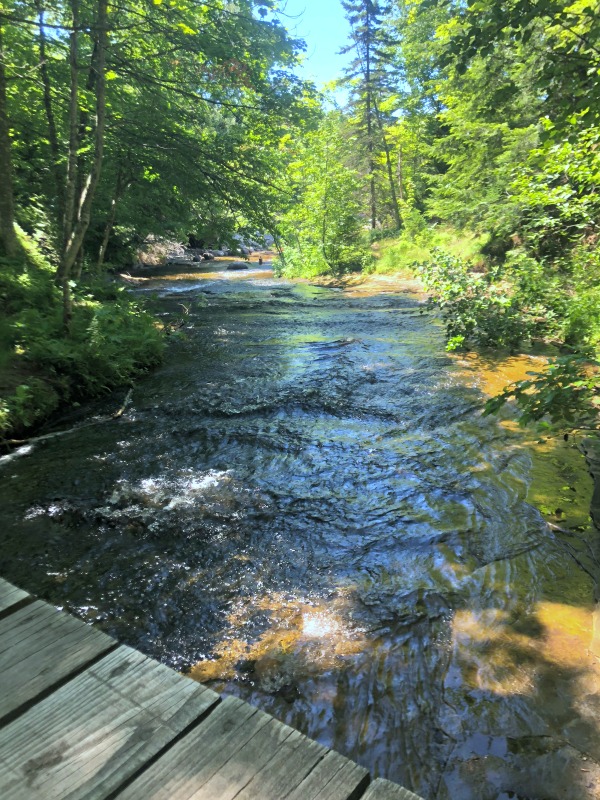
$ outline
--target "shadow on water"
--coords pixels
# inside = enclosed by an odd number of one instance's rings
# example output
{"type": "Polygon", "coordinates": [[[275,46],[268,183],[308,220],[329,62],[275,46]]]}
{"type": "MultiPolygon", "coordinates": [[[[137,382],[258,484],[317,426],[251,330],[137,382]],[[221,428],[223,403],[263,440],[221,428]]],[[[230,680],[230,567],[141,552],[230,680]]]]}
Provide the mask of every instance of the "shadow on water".
{"type": "Polygon", "coordinates": [[[0,463],[2,574],[147,653],[229,693],[235,693],[383,775],[411,787],[430,800],[530,798],[586,800],[600,795],[600,669],[591,646],[598,539],[587,518],[590,488],[569,444],[547,442],[537,457],[514,425],[479,416],[489,372],[445,355],[440,327],[421,311],[415,287],[403,293],[389,280],[345,291],[275,281],[268,273],[251,271],[240,282],[225,273],[145,282],[140,291],[153,290],[160,314],[184,314],[186,337],[173,341],[165,367],[135,387],[133,405],[120,420],[106,420],[107,406],[92,409],[99,421],[25,448],[0,463]],[[550,529],[535,502],[565,531],[550,529]]]}

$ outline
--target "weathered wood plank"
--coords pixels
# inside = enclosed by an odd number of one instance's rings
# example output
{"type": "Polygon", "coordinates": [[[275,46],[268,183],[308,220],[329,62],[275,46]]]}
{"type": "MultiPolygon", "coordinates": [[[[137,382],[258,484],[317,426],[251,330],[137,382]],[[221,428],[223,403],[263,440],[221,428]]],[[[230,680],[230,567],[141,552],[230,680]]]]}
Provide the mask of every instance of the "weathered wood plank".
{"type": "Polygon", "coordinates": [[[400,786],[384,779],[376,779],[369,787],[362,800],[423,800],[420,797],[400,786]]]}
{"type": "Polygon", "coordinates": [[[219,695],[122,645],[61,687],[0,730],[0,796],[16,800],[100,800],[112,793],[191,724],[219,702],[219,695]]]}
{"type": "Polygon", "coordinates": [[[0,723],[15,714],[20,709],[116,645],[115,641],[101,632],[92,628],[81,621],[59,612],[45,602],[35,601],[25,607],[0,620],[0,676],[2,687],[0,698],[0,723]]]}
{"type": "Polygon", "coordinates": [[[265,715],[268,720],[253,737],[234,753],[232,757],[215,772],[212,777],[190,795],[190,800],[216,800],[233,800],[239,793],[252,779],[261,768],[266,764],[293,733],[292,729],[265,715]]]}
{"type": "Polygon", "coordinates": [[[117,796],[121,800],[188,800],[204,787],[257,733],[269,723],[270,717],[236,698],[228,697],[198,726],[190,732],[136,779],[133,783],[117,796]]]}
{"type": "Polygon", "coordinates": [[[368,771],[334,751],[329,751],[325,756],[306,777],[290,794],[286,796],[286,800],[352,800],[362,797],[363,792],[369,781],[369,775],[368,771]]]}
{"type": "Polygon", "coordinates": [[[163,755],[118,796],[118,800],[229,800],[285,800],[352,800],[359,797],[368,781],[367,771],[236,698],[228,697],[205,720],[163,755]]]}
{"type": "Polygon", "coordinates": [[[4,579],[0,578],[0,614],[2,614],[14,606],[17,606],[27,600],[30,596],[27,592],[16,587],[4,579]]]}
{"type": "Polygon", "coordinates": [[[285,740],[268,761],[252,778],[240,792],[235,795],[236,800],[254,800],[259,797],[269,800],[278,800],[285,797],[300,783],[305,779],[314,768],[326,755],[328,749],[295,730],[285,740]]]}
{"type": "Polygon", "coordinates": [[[369,779],[368,771],[236,698],[228,698],[221,703],[217,694],[126,647],[118,647],[113,639],[0,579],[0,725],[0,797],[10,800],[103,800],[108,797],[124,800],[330,800],[422,800],[414,794],[388,781],[377,780],[364,792],[369,779]]]}

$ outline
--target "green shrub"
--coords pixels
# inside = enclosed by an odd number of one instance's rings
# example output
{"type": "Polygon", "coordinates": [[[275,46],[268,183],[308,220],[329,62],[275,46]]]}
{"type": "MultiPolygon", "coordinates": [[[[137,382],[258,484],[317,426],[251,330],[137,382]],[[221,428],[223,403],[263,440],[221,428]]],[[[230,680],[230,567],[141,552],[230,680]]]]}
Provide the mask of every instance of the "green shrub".
{"type": "Polygon", "coordinates": [[[480,261],[482,248],[488,238],[466,231],[459,231],[447,227],[431,225],[423,228],[423,218],[416,209],[411,209],[419,218],[413,220],[414,226],[405,231],[395,240],[382,240],[377,249],[379,254],[374,271],[381,273],[415,272],[418,265],[430,259],[434,250],[438,249],[462,259],[480,261]]]}
{"type": "Polygon", "coordinates": [[[332,275],[342,275],[349,272],[368,271],[372,260],[368,250],[354,243],[349,244],[337,243],[335,251],[335,261],[327,260],[320,246],[309,244],[304,244],[301,250],[297,247],[289,246],[285,248],[283,257],[278,257],[274,262],[274,270],[276,275],[290,278],[301,277],[309,278],[327,274],[332,275]]]}
{"type": "Polygon", "coordinates": [[[55,286],[53,267],[35,252],[35,257],[3,262],[0,274],[0,298],[8,312],[0,321],[0,386],[3,396],[0,400],[0,435],[4,436],[25,431],[46,418],[62,404],[107,392],[160,362],[164,346],[164,338],[153,317],[122,287],[106,281],[75,289],[71,327],[68,335],[64,332],[61,293],[55,286]]]}
{"type": "Polygon", "coordinates": [[[500,346],[515,349],[523,339],[532,336],[531,319],[526,315],[508,283],[494,280],[497,276],[494,272],[478,273],[474,272],[470,263],[435,248],[431,259],[420,266],[419,271],[426,288],[430,293],[429,306],[439,308],[446,327],[448,341],[447,348],[453,350],[466,347],[469,342],[487,346],[500,346]]]}

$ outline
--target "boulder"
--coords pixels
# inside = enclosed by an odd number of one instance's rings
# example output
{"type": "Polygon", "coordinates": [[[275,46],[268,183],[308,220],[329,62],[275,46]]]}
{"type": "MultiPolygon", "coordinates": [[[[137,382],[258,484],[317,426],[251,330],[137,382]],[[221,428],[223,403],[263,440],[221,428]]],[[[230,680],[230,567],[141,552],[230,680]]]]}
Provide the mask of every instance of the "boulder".
{"type": "Polygon", "coordinates": [[[227,265],[227,270],[241,270],[248,269],[248,265],[249,266],[247,262],[238,261],[234,261],[227,265]]]}

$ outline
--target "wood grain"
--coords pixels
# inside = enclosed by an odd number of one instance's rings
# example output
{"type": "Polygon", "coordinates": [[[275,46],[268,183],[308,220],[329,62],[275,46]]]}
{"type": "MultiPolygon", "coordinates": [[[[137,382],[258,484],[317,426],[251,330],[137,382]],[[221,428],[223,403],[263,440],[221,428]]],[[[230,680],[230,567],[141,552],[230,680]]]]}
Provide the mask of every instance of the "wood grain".
{"type": "Polygon", "coordinates": [[[369,787],[362,800],[421,800],[421,798],[413,793],[402,787],[389,781],[382,779],[376,779],[369,787]]]}
{"type": "Polygon", "coordinates": [[[126,647],[121,646],[0,730],[0,797],[21,800],[77,800],[105,797],[119,787],[180,733],[220,701],[217,694],[126,647]]]}
{"type": "Polygon", "coordinates": [[[116,645],[114,640],[83,622],[58,611],[42,601],[35,601],[0,620],[0,672],[2,687],[0,698],[0,723],[41,695],[116,645]]]}
{"type": "Polygon", "coordinates": [[[30,595],[26,592],[14,586],[4,579],[0,578],[0,615],[3,615],[12,608],[21,604],[30,598],[30,595]]]}

